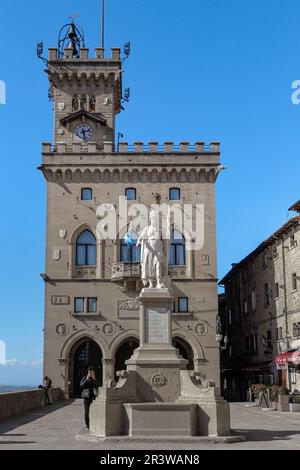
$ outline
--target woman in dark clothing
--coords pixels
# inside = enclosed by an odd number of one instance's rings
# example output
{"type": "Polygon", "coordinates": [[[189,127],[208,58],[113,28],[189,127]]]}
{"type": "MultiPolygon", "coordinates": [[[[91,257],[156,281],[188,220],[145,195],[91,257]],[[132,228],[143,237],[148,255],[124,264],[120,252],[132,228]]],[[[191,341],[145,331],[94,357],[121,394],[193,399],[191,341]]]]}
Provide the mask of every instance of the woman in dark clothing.
{"type": "Polygon", "coordinates": [[[88,369],[88,375],[82,379],[80,383],[80,387],[82,388],[82,392],[81,397],[84,398],[85,419],[86,429],[89,430],[89,416],[90,406],[94,399],[96,398],[99,385],[95,377],[95,369],[91,365],[88,369]]]}

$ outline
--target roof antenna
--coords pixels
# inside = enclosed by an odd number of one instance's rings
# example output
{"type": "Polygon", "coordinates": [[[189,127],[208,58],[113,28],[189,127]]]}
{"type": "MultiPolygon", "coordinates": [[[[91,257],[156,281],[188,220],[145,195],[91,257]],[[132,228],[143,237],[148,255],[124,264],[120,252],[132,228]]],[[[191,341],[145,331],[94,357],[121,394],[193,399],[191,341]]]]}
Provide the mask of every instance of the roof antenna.
{"type": "Polygon", "coordinates": [[[104,50],[105,46],[105,0],[102,0],[102,42],[101,46],[104,50]]]}

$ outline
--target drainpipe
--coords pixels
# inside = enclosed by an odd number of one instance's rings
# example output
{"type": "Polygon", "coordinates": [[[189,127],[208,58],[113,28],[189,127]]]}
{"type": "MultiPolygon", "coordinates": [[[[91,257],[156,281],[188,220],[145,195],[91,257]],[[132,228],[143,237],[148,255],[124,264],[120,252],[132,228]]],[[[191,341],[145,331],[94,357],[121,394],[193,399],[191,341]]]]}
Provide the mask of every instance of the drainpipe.
{"type": "MultiPolygon", "coordinates": [[[[287,352],[290,346],[289,338],[288,321],[288,310],[287,293],[286,272],[285,252],[285,248],[287,248],[284,244],[284,236],[280,237],[278,237],[274,236],[274,239],[279,240],[281,241],[282,255],[283,278],[284,302],[285,325],[285,340],[286,348],[287,352]]],[[[288,389],[289,387],[289,380],[288,367],[288,363],[287,361],[286,368],[286,385],[288,389]]]]}
{"type": "Polygon", "coordinates": [[[284,241],[284,237],[281,238],[276,236],[273,236],[274,239],[281,241],[282,255],[283,275],[283,281],[284,299],[284,303],[285,323],[285,337],[286,349],[288,350],[290,345],[289,341],[288,320],[288,310],[287,293],[286,272],[285,251],[284,251],[286,247],[285,248],[284,241]]]}
{"type": "Polygon", "coordinates": [[[284,238],[281,239],[282,243],[282,253],[283,271],[283,275],[284,293],[285,323],[285,337],[286,347],[288,351],[290,345],[289,340],[288,319],[288,311],[287,294],[286,273],[285,253],[284,238]]]}

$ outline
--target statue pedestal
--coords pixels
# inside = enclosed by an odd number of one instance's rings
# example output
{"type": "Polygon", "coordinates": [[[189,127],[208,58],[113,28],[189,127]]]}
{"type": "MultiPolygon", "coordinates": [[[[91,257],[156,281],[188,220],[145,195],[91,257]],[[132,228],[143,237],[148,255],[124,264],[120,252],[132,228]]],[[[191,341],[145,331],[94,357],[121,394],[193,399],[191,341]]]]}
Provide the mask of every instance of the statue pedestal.
{"type": "Polygon", "coordinates": [[[169,289],[145,288],[140,295],[140,347],[136,349],[133,355],[126,363],[127,369],[121,372],[119,381],[114,388],[111,383],[106,383],[99,391],[99,395],[91,406],[90,415],[91,433],[101,436],[116,436],[120,435],[137,436],[193,436],[197,435],[208,436],[219,436],[230,435],[230,426],[229,405],[220,397],[219,390],[215,388],[213,383],[201,380],[195,372],[187,370],[187,361],[181,357],[178,350],[172,346],[172,335],[171,308],[174,300],[169,289]]]}

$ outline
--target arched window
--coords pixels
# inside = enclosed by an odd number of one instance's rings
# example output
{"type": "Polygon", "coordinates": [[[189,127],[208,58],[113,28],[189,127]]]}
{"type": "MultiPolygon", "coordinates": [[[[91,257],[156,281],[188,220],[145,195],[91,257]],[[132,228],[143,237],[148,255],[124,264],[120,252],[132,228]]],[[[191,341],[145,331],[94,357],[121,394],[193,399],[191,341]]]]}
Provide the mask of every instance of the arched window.
{"type": "Polygon", "coordinates": [[[80,109],[86,109],[87,105],[87,96],[84,94],[83,93],[80,97],[80,109]]]}
{"type": "Polygon", "coordinates": [[[78,236],[76,244],[76,266],[84,266],[88,265],[95,266],[96,264],[96,239],[90,230],[85,230],[78,236]]]}
{"type": "Polygon", "coordinates": [[[169,251],[169,266],[183,266],[186,264],[185,241],[184,236],[179,232],[175,230],[173,230],[171,238],[171,241],[169,251]]]}
{"type": "Polygon", "coordinates": [[[94,95],[93,95],[89,97],[89,110],[91,111],[95,111],[96,109],[96,99],[94,95]]]}
{"type": "Polygon", "coordinates": [[[130,232],[130,235],[128,234],[127,233],[121,241],[120,248],[120,261],[123,262],[129,262],[133,263],[141,261],[140,260],[140,246],[137,247],[136,244],[138,236],[133,232],[130,232]]]}
{"type": "Polygon", "coordinates": [[[79,104],[79,99],[77,94],[75,94],[74,96],[73,94],[72,101],[72,111],[76,112],[77,110],[78,112],[79,104]]]}

